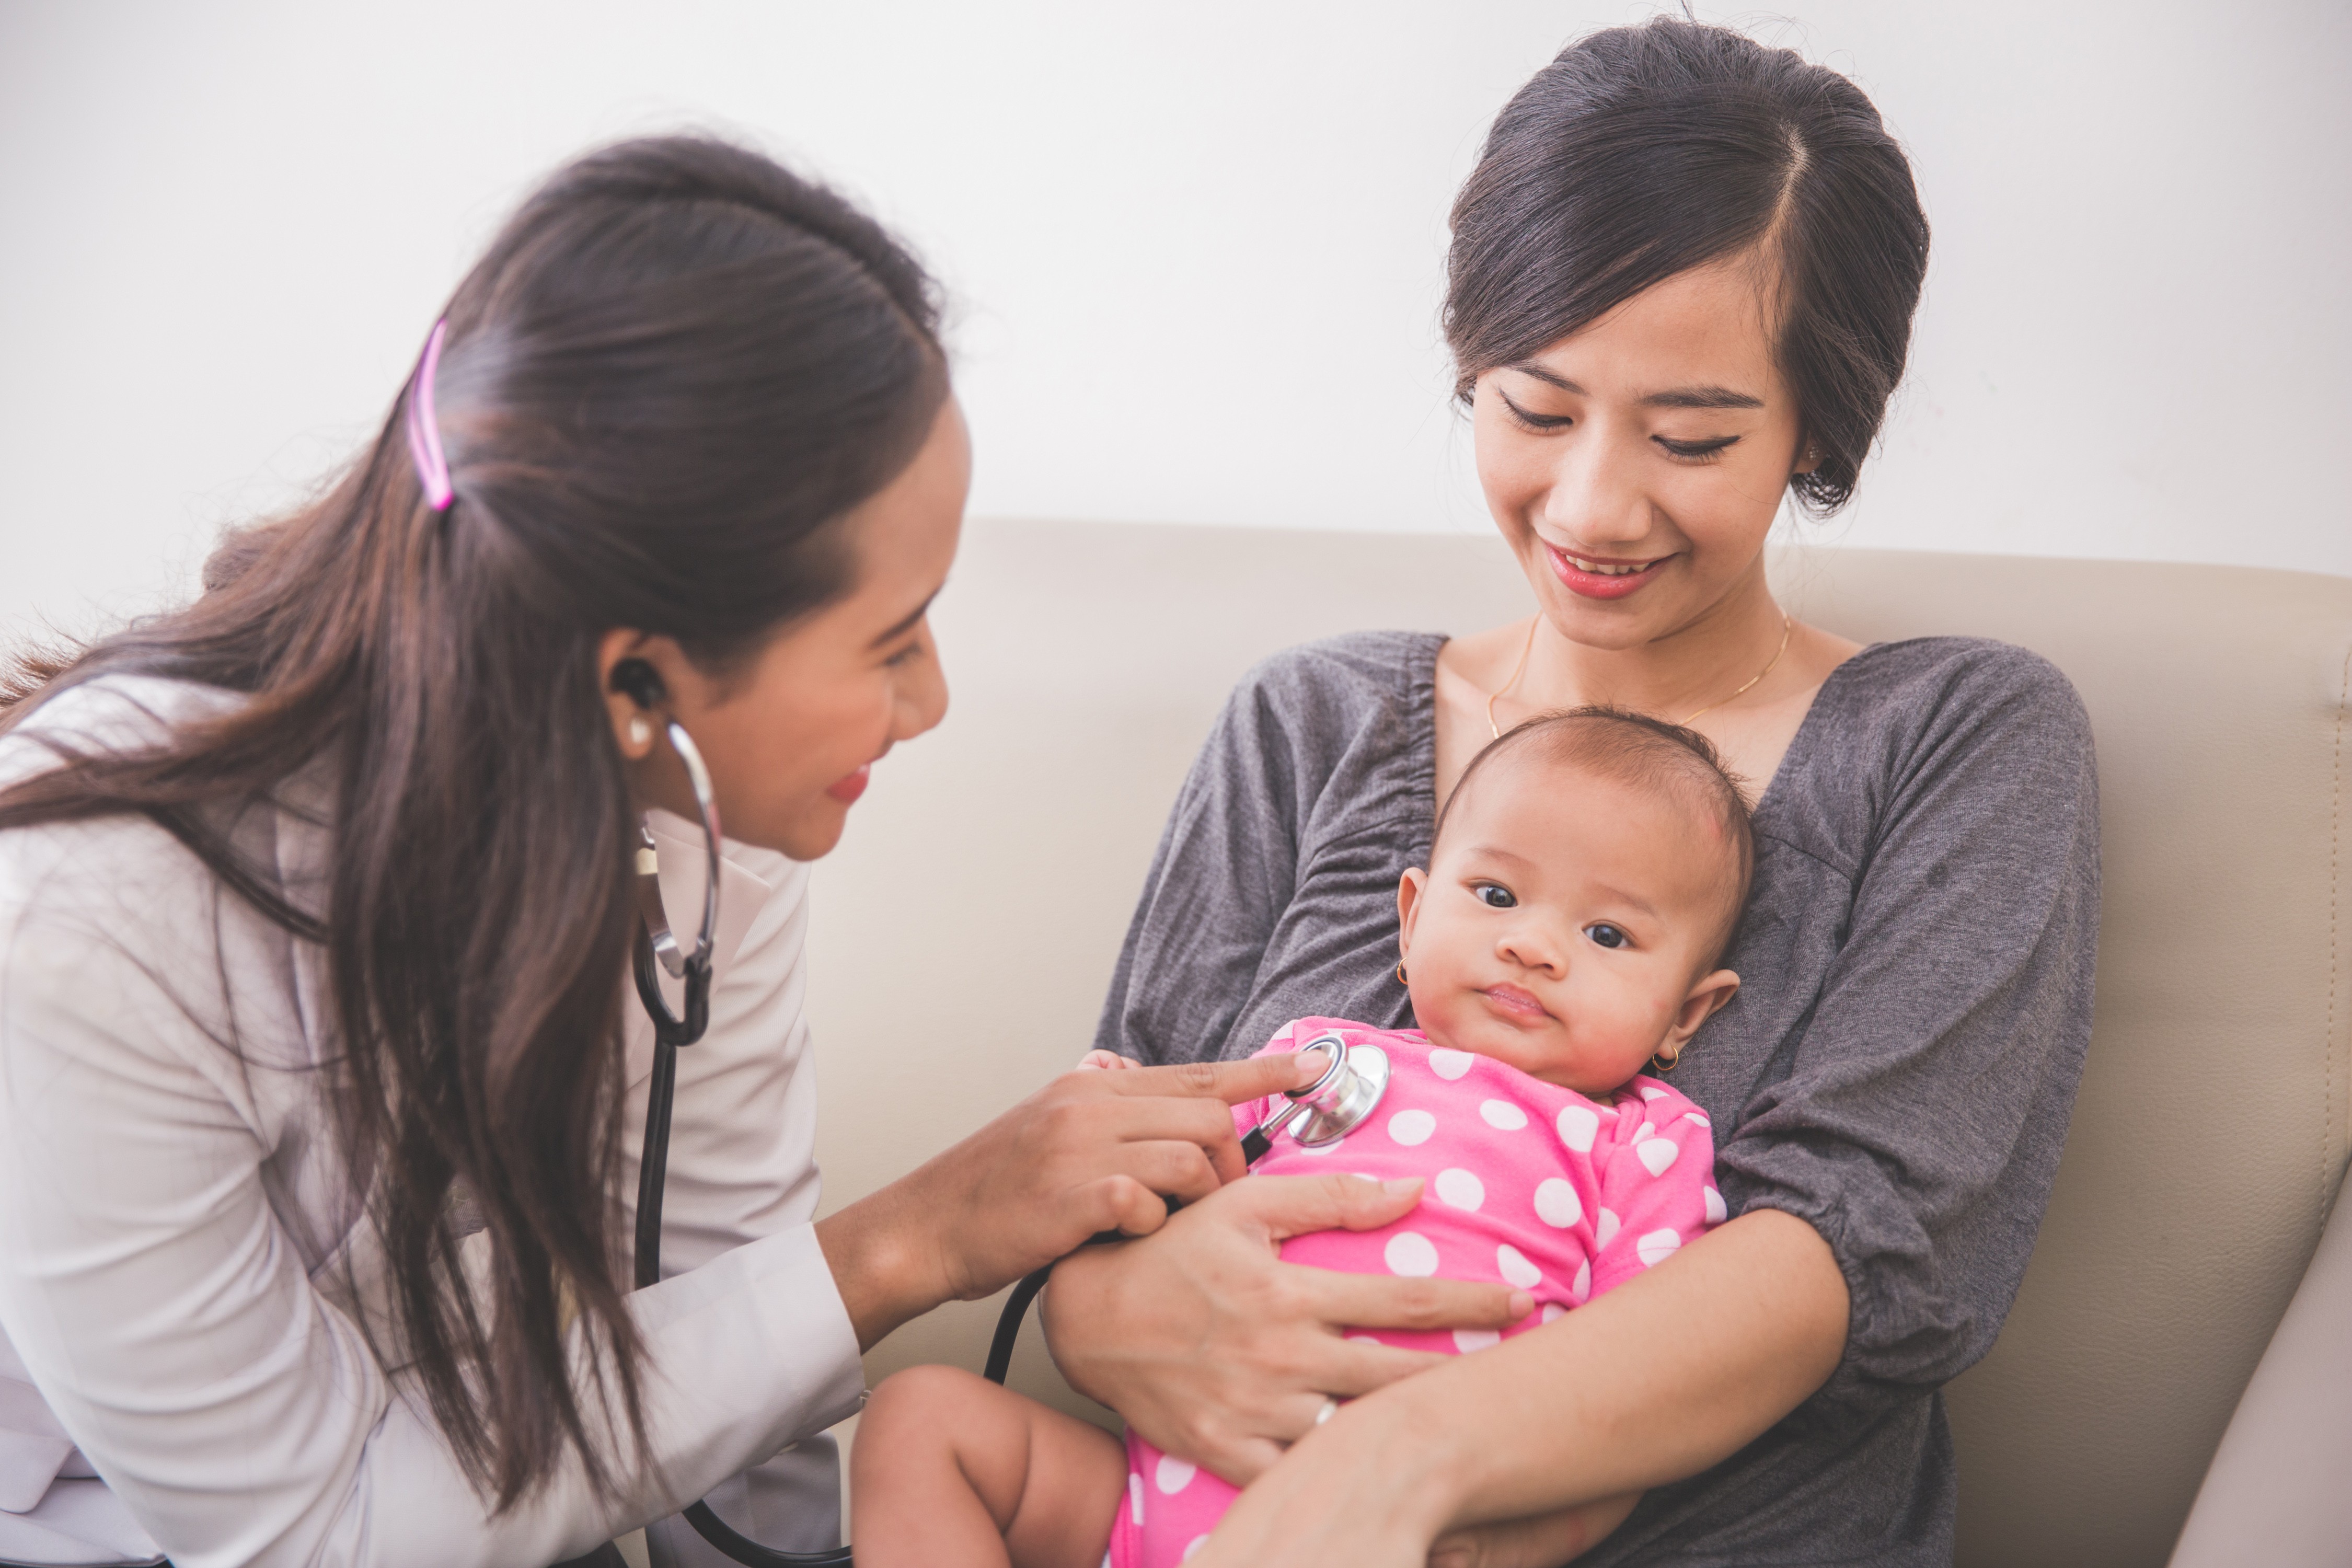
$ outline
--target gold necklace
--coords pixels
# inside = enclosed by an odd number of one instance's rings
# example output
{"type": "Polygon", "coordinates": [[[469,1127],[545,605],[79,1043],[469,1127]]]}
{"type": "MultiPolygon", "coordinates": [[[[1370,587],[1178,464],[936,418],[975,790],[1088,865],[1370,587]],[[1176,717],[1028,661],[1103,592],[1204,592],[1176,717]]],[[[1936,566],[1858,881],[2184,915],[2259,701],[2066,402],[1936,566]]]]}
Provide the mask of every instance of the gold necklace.
{"type": "Polygon", "coordinates": [[[1539,615],[1530,616],[1528,634],[1517,662],[1511,675],[1503,686],[1488,695],[1486,710],[1493,739],[1500,739],[1501,733],[1495,714],[1495,706],[1497,700],[1513,688],[1523,673],[1530,653],[1536,630],[1540,618],[1539,615]]]}
{"type": "MultiPolygon", "coordinates": [[[[1694,710],[1676,722],[1685,726],[1698,717],[1738,700],[1770,674],[1784,655],[1791,638],[1793,625],[1792,617],[1784,613],[1782,637],[1775,652],[1758,673],[1727,696],[1694,710]]],[[[1539,616],[1531,616],[1528,635],[1517,665],[1507,681],[1488,696],[1486,711],[1492,737],[1498,740],[1502,733],[1495,714],[1496,703],[1514,688],[1523,673],[1529,657],[1539,616]]]]}

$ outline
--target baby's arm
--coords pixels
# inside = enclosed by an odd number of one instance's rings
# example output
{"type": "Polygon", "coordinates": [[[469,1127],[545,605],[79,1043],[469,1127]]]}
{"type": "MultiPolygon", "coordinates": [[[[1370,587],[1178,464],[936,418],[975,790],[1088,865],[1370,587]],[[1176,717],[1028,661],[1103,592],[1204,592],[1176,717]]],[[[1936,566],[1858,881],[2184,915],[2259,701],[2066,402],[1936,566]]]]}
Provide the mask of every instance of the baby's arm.
{"type": "Polygon", "coordinates": [[[1606,1160],[1595,1157],[1601,1205],[1596,1219],[1591,1295],[1597,1295],[1660,1263],[1727,1217],[1724,1203],[1714,1186],[1712,1134],[1705,1113],[1688,1100],[1672,1092],[1638,1106],[1625,1104],[1619,1114],[1635,1125],[1630,1136],[1611,1141],[1606,1160]]]}
{"type": "Polygon", "coordinates": [[[940,1564],[1008,1565],[1012,1568],[1096,1568],[1104,1560],[1118,1507],[1126,1491],[1127,1464],[1123,1446],[1108,1433],[957,1368],[925,1364],[894,1374],[875,1390],[858,1422],[851,1455],[852,1538],[859,1568],[940,1568],[940,1564]]]}

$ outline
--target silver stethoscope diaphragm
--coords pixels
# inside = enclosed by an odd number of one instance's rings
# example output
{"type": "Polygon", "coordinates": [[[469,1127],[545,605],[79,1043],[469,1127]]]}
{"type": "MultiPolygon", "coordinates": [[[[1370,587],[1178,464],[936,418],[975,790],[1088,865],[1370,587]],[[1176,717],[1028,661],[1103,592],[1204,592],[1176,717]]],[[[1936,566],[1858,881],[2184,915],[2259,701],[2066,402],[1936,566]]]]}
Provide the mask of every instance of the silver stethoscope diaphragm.
{"type": "Polygon", "coordinates": [[[1300,1047],[1300,1052],[1319,1051],[1329,1057],[1328,1064],[1312,1084],[1283,1092],[1287,1102],[1263,1120],[1243,1142],[1244,1160],[1253,1163],[1265,1152],[1275,1135],[1287,1127],[1295,1142],[1305,1148],[1321,1148],[1339,1142],[1369,1118],[1383,1098],[1391,1068],[1385,1053],[1372,1045],[1349,1046],[1337,1032],[1325,1032],[1300,1047]]]}

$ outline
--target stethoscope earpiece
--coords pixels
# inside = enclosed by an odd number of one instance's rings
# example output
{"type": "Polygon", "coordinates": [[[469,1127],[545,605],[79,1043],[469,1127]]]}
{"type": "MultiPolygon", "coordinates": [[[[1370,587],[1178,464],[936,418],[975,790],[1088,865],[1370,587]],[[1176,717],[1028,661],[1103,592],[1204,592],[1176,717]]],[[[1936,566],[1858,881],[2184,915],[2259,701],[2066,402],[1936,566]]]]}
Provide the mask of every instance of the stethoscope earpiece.
{"type": "Polygon", "coordinates": [[[633,658],[617,661],[610,675],[611,689],[631,698],[641,709],[656,710],[667,700],[666,686],[652,665],[645,659],[633,658]]]}
{"type": "MultiPolygon", "coordinates": [[[[651,958],[673,978],[689,982],[689,1013],[695,1009],[694,990],[707,988],[719,911],[722,826],[709,773],[698,747],[679,722],[658,711],[667,699],[666,685],[650,663],[639,658],[617,662],[609,675],[611,689],[626,696],[658,723],[687,773],[705,835],[706,879],[700,928],[691,952],[680,952],[660,891],[657,854],[648,823],[641,816],[635,861],[638,902],[651,958]]],[[[670,1014],[657,989],[640,977],[639,991],[667,1044],[684,1046],[698,1038],[707,1021],[691,1028],[670,1014]]]]}

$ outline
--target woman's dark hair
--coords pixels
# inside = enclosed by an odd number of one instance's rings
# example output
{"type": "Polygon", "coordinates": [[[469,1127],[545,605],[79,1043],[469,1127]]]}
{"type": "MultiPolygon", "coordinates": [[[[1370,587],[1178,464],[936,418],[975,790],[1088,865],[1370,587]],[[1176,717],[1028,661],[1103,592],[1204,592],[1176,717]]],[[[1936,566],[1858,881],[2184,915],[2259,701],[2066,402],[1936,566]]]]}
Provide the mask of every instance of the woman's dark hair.
{"type": "Polygon", "coordinates": [[[1661,18],[1583,37],[1531,79],[1502,110],[1453,210],[1444,326],[1465,400],[1481,373],[1529,358],[1653,285],[1693,268],[1753,252],[1777,319],[1776,359],[1797,400],[1803,438],[1819,450],[1819,466],[1791,480],[1801,504],[1825,514],[1846,501],[1903,370],[1930,238],[1905,156],[1865,95],[1843,76],[1721,27],[1661,18]]]}
{"type": "Polygon", "coordinates": [[[546,1479],[572,1446],[600,1489],[616,1480],[592,1433],[619,1426],[642,1439],[637,1340],[625,1309],[617,1196],[634,812],[596,670],[599,636],[619,626],[675,637],[698,664],[722,673],[786,623],[846,591],[856,561],[841,519],[904,468],[924,441],[948,389],[933,284],[899,243],[839,196],[739,146],[670,137],[616,144],[566,165],[524,203],[450,299],[436,403],[457,499],[446,514],[427,507],[402,429],[413,381],[357,463],[315,504],[225,542],[194,604],[98,641],[69,660],[19,659],[6,724],[66,688],[116,673],[169,677],[247,694],[229,717],[175,729],[157,749],[125,754],[58,750],[64,765],[0,794],[0,828],[139,813],[172,834],[235,891],[297,938],[323,945],[331,988],[331,1093],[351,1173],[386,1248],[398,1344],[378,1351],[410,1363],[465,1469],[503,1510],[546,1479]],[[332,862],[318,894],[284,887],[236,845],[236,820],[306,770],[331,792],[332,862]],[[458,1244],[478,1226],[493,1257],[486,1302],[467,1293],[458,1244]],[[591,1397],[575,1398],[563,1329],[575,1310],[588,1334],[591,1397]]]}

